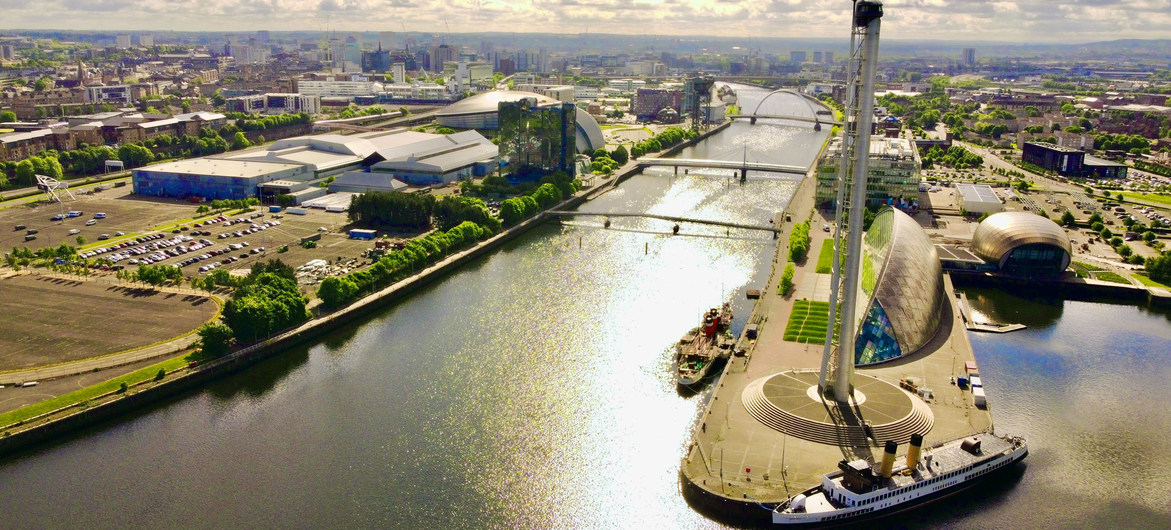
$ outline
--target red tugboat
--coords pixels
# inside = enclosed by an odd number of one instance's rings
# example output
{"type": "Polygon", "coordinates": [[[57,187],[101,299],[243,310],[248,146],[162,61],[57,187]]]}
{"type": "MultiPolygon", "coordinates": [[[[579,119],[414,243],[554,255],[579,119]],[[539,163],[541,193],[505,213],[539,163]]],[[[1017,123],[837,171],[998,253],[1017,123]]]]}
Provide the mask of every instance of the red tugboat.
{"type": "Polygon", "coordinates": [[[677,346],[677,352],[675,360],[678,385],[692,385],[702,380],[706,375],[715,358],[729,356],[735,343],[730,330],[733,317],[730,303],[725,302],[721,307],[708,309],[704,314],[700,326],[694,328],[682,337],[677,346]]]}

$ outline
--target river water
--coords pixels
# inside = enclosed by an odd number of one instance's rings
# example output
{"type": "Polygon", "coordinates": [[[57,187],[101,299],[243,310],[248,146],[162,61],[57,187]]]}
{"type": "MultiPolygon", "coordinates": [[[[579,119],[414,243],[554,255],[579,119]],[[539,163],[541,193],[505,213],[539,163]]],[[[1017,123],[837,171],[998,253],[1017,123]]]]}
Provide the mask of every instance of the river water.
{"type": "MultiPolygon", "coordinates": [[[[0,461],[0,526],[10,528],[150,526],[154,527],[627,528],[708,528],[721,526],[690,509],[679,493],[679,462],[707,391],[680,394],[669,371],[673,343],[711,306],[734,299],[738,333],[750,309],[743,291],[765,285],[776,245],[769,234],[684,224],[681,236],[670,236],[670,222],[616,217],[610,229],[586,216],[576,221],[542,226],[402,302],[312,345],[297,348],[145,412],[83,432],[36,452],[0,461]]],[[[959,501],[915,515],[911,523],[968,527],[1081,525],[1087,521],[1140,526],[1166,520],[1169,477],[1166,352],[1171,332],[1167,318],[1127,306],[1038,301],[1047,317],[1016,334],[973,336],[999,429],[1027,435],[1034,452],[1017,474],[959,501]]],[[[751,174],[746,186],[729,182],[730,171],[676,177],[669,169],[656,169],[583,206],[586,211],[651,213],[764,225],[786,203],[800,177],[751,174]]],[[[758,160],[808,166],[827,133],[800,126],[736,124],[680,157],[758,160]]],[[[803,102],[775,95],[761,112],[802,112],[803,102]]],[[[989,302],[989,313],[1013,304],[973,293],[973,303],[989,302]]],[[[741,88],[741,107],[746,109],[765,92],[741,88]]]]}

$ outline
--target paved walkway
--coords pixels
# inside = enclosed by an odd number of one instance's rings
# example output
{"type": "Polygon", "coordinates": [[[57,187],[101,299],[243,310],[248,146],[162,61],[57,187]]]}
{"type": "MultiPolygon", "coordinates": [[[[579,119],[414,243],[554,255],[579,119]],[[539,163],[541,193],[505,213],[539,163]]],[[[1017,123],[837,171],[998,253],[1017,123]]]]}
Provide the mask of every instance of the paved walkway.
{"type": "MultiPolygon", "coordinates": [[[[876,446],[851,448],[820,444],[788,436],[758,421],[745,407],[743,392],[752,383],[785,370],[818,370],[821,361],[823,345],[785,342],[782,336],[795,299],[816,299],[825,289],[825,275],[816,274],[817,253],[830,234],[818,229],[811,230],[810,258],[795,267],[794,292],[786,298],[776,294],[788,251],[787,238],[792,226],[812,215],[815,228],[830,222],[813,209],[815,178],[811,175],[803,181],[786,210],[793,220],[784,224],[771,277],[751,319],[760,325],[757,340],[741,342],[748,355],[734,358],[722,375],[694,434],[682,467],[686,479],[703,490],[720,497],[744,501],[779,502],[815,484],[843,458],[866,458],[881,450],[876,446]]],[[[858,371],[894,384],[902,377],[915,377],[933,390],[937,399],[929,404],[935,423],[927,437],[930,444],[988,429],[992,425],[989,412],[973,407],[970,396],[948,382],[950,377],[963,371],[963,363],[974,357],[958,312],[950,302],[937,339],[911,358],[889,362],[878,367],[858,371]]],[[[945,289],[951,302],[951,283],[945,278],[945,289]]]]}

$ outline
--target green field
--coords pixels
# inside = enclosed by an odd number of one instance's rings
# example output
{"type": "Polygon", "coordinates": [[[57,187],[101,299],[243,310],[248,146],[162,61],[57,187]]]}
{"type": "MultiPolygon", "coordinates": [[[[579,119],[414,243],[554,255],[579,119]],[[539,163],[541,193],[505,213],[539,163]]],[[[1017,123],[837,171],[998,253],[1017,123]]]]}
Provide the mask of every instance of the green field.
{"type": "Polygon", "coordinates": [[[791,314],[784,333],[784,340],[791,342],[824,344],[828,325],[828,302],[799,300],[794,302],[793,310],[791,314]]]}
{"type": "Polygon", "coordinates": [[[1073,262],[1073,264],[1082,268],[1089,271],[1101,271],[1106,269],[1099,266],[1082,262],[1073,262]]]}
{"type": "Polygon", "coordinates": [[[1116,195],[1120,194],[1127,199],[1140,200],[1155,203],[1171,205],[1171,195],[1152,193],[1145,194],[1134,192],[1114,192],[1113,195],[1116,195]]]}
{"type": "Polygon", "coordinates": [[[1148,277],[1144,275],[1139,274],[1135,274],[1131,276],[1141,283],[1146,286],[1154,287],[1158,287],[1166,289],[1171,290],[1171,286],[1166,285],[1153,280],[1148,277]]]}
{"type": "Polygon", "coordinates": [[[1094,273],[1094,277],[1099,280],[1117,283],[1130,284],[1131,282],[1124,277],[1116,273],[1108,271],[1099,271],[1094,273]]]}
{"type": "Polygon", "coordinates": [[[821,274],[828,274],[832,272],[833,250],[833,239],[826,239],[823,242],[819,255],[816,267],[816,273],[821,274]]]}
{"type": "Polygon", "coordinates": [[[160,369],[164,370],[169,373],[185,366],[197,358],[198,354],[185,354],[119,377],[63,395],[37,403],[6,413],[0,414],[0,427],[7,427],[20,424],[29,419],[54,410],[77,404],[81,404],[114,391],[124,382],[130,387],[154,379],[160,369]]]}

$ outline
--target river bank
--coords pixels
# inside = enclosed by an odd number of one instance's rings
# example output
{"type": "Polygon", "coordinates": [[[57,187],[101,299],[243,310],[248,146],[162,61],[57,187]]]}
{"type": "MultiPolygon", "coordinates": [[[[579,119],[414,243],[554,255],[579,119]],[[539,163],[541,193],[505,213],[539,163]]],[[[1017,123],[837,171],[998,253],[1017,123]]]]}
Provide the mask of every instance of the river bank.
{"type": "MultiPolygon", "coordinates": [[[[179,367],[173,360],[164,362],[170,364],[165,379],[144,381],[127,389],[106,392],[77,403],[72,403],[16,423],[0,426],[0,456],[52,441],[63,435],[134,411],[247,367],[287,349],[322,336],[352,323],[392,303],[403,299],[459,269],[464,264],[482,257],[549,220],[550,216],[544,211],[466,250],[455,253],[412,276],[364,297],[340,309],[322,314],[297,327],[257,343],[246,346],[216,360],[179,367]]],[[[619,181],[642,171],[635,162],[625,171],[550,208],[555,211],[575,208],[617,185],[619,181]]],[[[684,148],[693,145],[729,126],[729,121],[696,138],[684,142],[660,154],[677,153],[684,148]]]]}

